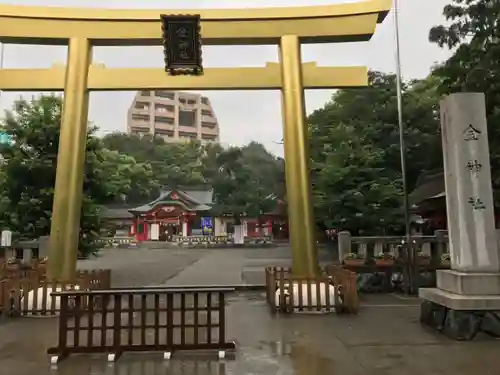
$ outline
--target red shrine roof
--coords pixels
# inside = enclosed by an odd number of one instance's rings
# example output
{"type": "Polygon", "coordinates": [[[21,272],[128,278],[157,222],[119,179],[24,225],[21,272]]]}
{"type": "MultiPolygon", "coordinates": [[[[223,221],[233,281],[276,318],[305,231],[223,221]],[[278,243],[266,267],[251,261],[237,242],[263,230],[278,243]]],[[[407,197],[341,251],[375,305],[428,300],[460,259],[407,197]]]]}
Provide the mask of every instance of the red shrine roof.
{"type": "Polygon", "coordinates": [[[135,208],[129,209],[129,212],[135,215],[142,215],[153,211],[162,206],[168,205],[169,206],[177,206],[183,210],[191,212],[206,211],[210,210],[211,208],[213,196],[213,191],[205,189],[170,189],[161,193],[158,198],[146,204],[135,208]]]}

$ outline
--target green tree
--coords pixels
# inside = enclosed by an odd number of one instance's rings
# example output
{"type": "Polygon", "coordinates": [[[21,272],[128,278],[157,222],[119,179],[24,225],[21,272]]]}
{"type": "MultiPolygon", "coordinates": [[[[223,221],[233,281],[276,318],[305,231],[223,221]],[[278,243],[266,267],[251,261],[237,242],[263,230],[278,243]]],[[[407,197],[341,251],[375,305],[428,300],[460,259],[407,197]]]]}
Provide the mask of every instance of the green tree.
{"type": "Polygon", "coordinates": [[[283,189],[280,185],[283,165],[275,156],[271,154],[259,143],[252,142],[243,148],[233,147],[226,149],[218,148],[215,155],[211,168],[206,171],[211,173],[205,177],[213,185],[215,203],[214,214],[232,214],[238,222],[242,215],[257,217],[262,213],[274,209],[275,198],[283,189]]]}
{"type": "MultiPolygon", "coordinates": [[[[41,96],[28,102],[22,99],[16,102],[12,110],[7,112],[2,122],[2,130],[13,138],[13,143],[9,145],[1,145],[0,152],[5,159],[2,169],[3,178],[0,184],[4,197],[2,201],[4,212],[4,222],[14,233],[15,237],[34,238],[50,234],[50,230],[60,128],[62,109],[62,98],[54,96],[41,96]]],[[[101,141],[94,135],[97,128],[90,126],[87,138],[86,157],[79,251],[83,256],[95,251],[94,243],[100,229],[99,205],[113,200],[115,196],[126,193],[118,180],[120,176],[104,174],[101,169],[103,157],[101,141]]]]}
{"type": "Polygon", "coordinates": [[[358,134],[353,126],[339,124],[335,127],[330,127],[327,135],[323,136],[323,146],[321,151],[317,150],[315,156],[319,156],[321,161],[313,164],[314,172],[313,176],[314,190],[315,212],[318,221],[328,228],[336,227],[349,230],[353,233],[378,234],[385,230],[399,230],[401,226],[402,213],[399,208],[401,204],[401,187],[398,181],[384,175],[383,160],[384,155],[383,151],[370,144],[358,134]]]}
{"type": "Polygon", "coordinates": [[[6,175],[3,161],[3,157],[0,157],[0,230],[8,227],[8,215],[10,204],[10,202],[7,196],[6,187],[5,180],[6,182],[6,175]]]}
{"type": "Polygon", "coordinates": [[[100,175],[99,178],[102,179],[108,178],[109,182],[106,187],[108,191],[113,197],[113,201],[117,203],[121,202],[125,203],[140,204],[157,195],[160,187],[154,176],[150,163],[139,163],[130,155],[120,153],[114,150],[103,149],[97,156],[100,160],[95,161],[101,165],[99,171],[100,175]]]}
{"type": "Polygon", "coordinates": [[[204,148],[199,141],[194,141],[183,143],[167,143],[159,137],[130,135],[121,133],[115,133],[104,136],[103,143],[105,147],[123,154],[131,156],[139,163],[150,164],[152,169],[153,178],[156,184],[160,186],[174,187],[181,186],[195,186],[204,183],[203,169],[204,148]]]}
{"type": "Polygon", "coordinates": [[[254,177],[254,183],[261,189],[256,192],[260,193],[261,210],[266,211],[273,209],[274,201],[264,198],[271,194],[280,199],[284,198],[286,193],[284,171],[284,160],[272,154],[261,144],[257,142],[251,142],[242,148],[242,154],[243,162],[248,168],[250,172],[254,177]]]}
{"type": "MultiPolygon", "coordinates": [[[[324,107],[313,112],[309,117],[309,123],[315,130],[312,135],[311,146],[313,154],[315,148],[320,146],[314,137],[329,133],[329,128],[342,124],[352,126],[360,137],[383,151],[380,167],[385,169],[386,173],[392,173],[392,178],[400,178],[401,172],[398,118],[395,75],[378,72],[369,72],[369,87],[353,90],[339,90],[324,107]]],[[[439,81],[434,77],[430,77],[424,80],[415,80],[403,84],[403,100],[408,184],[411,191],[414,187],[421,172],[442,167],[442,158],[439,119],[437,86],[439,81]]]]}
{"type": "MultiPolygon", "coordinates": [[[[453,51],[452,57],[436,68],[433,73],[441,82],[439,89],[440,94],[450,94],[456,92],[484,92],[486,97],[486,109],[489,127],[488,131],[489,135],[492,178],[494,191],[498,192],[500,188],[500,129],[497,125],[500,120],[500,31],[499,23],[500,15],[500,5],[499,1],[483,0],[452,0],[450,4],[444,7],[443,14],[449,24],[432,27],[428,39],[441,47],[448,48],[453,51]]],[[[496,206],[500,205],[500,197],[495,193],[496,206]]]]}
{"type": "MultiPolygon", "coordinates": [[[[382,214],[386,223],[393,223],[392,231],[400,227],[402,214],[400,149],[395,76],[378,72],[369,72],[369,87],[355,90],[339,90],[324,107],[313,112],[309,117],[313,188],[320,226],[338,225],[341,219],[355,230],[373,232],[382,214]],[[345,208],[336,205],[349,199],[345,208]],[[342,159],[336,159],[334,153],[339,153],[342,159]],[[396,205],[393,198],[401,202],[396,205]],[[344,159],[347,164],[339,163],[344,159]],[[356,188],[360,192],[354,195],[356,188]]],[[[410,192],[414,187],[418,178],[423,171],[436,169],[442,166],[441,140],[437,106],[438,102],[437,88],[440,81],[435,77],[430,77],[424,80],[405,82],[403,86],[403,96],[408,183],[410,192]]]]}
{"type": "MultiPolygon", "coordinates": [[[[152,178],[157,186],[178,187],[209,185],[214,189],[214,197],[215,201],[214,214],[226,214],[231,213],[238,219],[244,214],[254,217],[258,216],[261,211],[267,211],[273,208],[274,200],[269,198],[274,195],[280,198],[284,193],[284,162],[268,152],[261,144],[253,142],[243,147],[233,147],[225,149],[218,144],[202,144],[196,140],[184,143],[165,143],[161,138],[155,139],[149,136],[128,135],[120,133],[116,133],[105,136],[103,140],[104,146],[121,154],[131,156],[140,164],[151,164],[152,178]]],[[[142,189],[147,192],[152,189],[142,189]]]]}

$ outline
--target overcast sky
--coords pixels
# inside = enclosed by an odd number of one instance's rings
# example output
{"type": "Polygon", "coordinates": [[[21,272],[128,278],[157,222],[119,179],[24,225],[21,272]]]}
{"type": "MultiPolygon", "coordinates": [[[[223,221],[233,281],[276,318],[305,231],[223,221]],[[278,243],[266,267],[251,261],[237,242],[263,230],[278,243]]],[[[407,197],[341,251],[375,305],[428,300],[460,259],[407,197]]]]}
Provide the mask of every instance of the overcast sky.
{"type": "MultiPolygon", "coordinates": [[[[274,91],[247,92],[243,91],[205,91],[204,95],[209,96],[220,123],[222,143],[241,145],[253,140],[261,142],[274,153],[282,155],[282,146],[276,144],[282,137],[282,124],[279,93],[274,91]]],[[[428,31],[432,26],[443,22],[442,9],[450,0],[400,0],[400,26],[403,79],[424,78],[433,64],[447,58],[449,53],[428,42],[428,31]]],[[[392,14],[377,30],[373,39],[366,43],[306,45],[302,50],[303,61],[315,61],[324,66],[366,65],[371,69],[387,72],[395,72],[394,31],[392,14]]],[[[87,7],[114,8],[152,8],[156,9],[195,8],[230,8],[318,5],[347,2],[339,0],[166,0],[0,0],[0,4],[87,7]]],[[[267,46],[242,46],[238,47],[208,46],[203,49],[204,67],[262,66],[267,62],[278,62],[277,48],[267,46]]],[[[89,119],[93,121],[101,128],[103,133],[126,130],[126,114],[133,98],[134,92],[100,92],[91,94],[89,119]]],[[[159,47],[100,47],[95,49],[93,61],[103,63],[108,67],[163,67],[163,48],[159,47]]],[[[66,48],[55,46],[35,46],[5,45],[4,68],[49,68],[54,62],[66,62],[66,48]]],[[[332,94],[332,90],[311,90],[306,92],[307,113],[323,106],[332,94]]],[[[3,93],[0,99],[0,108],[9,108],[13,100],[19,97],[20,93],[3,93]]]]}

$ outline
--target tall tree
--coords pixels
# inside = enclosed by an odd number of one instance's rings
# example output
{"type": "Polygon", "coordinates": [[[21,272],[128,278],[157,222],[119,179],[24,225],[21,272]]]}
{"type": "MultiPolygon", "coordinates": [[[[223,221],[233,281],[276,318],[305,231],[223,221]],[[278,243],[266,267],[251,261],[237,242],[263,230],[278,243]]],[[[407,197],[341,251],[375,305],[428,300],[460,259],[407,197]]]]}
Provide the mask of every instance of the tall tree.
{"type": "Polygon", "coordinates": [[[199,141],[194,141],[183,143],[166,143],[163,139],[158,137],[130,135],[121,133],[115,133],[104,136],[103,143],[106,148],[131,156],[139,163],[150,163],[154,179],[158,185],[167,187],[188,186],[199,185],[204,183],[203,172],[203,159],[205,150],[199,141]]]}
{"type": "MultiPolygon", "coordinates": [[[[387,224],[391,220],[394,224],[394,231],[399,226],[402,215],[401,186],[401,171],[399,137],[395,76],[377,72],[369,72],[369,87],[357,90],[339,90],[326,105],[309,116],[309,125],[311,149],[313,186],[316,205],[320,220],[320,225],[335,225],[341,227],[338,220],[342,220],[356,230],[373,231],[376,223],[370,220],[379,220],[383,212],[387,224]],[[344,208],[339,202],[346,202],[346,198],[349,202],[344,208]],[[335,153],[341,154],[341,159],[335,158],[335,153]]],[[[439,80],[433,76],[424,80],[405,82],[403,86],[403,95],[408,183],[410,191],[414,187],[420,174],[426,170],[433,170],[442,166],[440,131],[437,106],[438,100],[437,88],[439,80]]]]}
{"type": "MultiPolygon", "coordinates": [[[[50,230],[60,128],[62,109],[62,98],[54,96],[43,96],[27,101],[22,99],[16,102],[12,110],[7,111],[1,125],[2,131],[11,136],[14,143],[1,145],[0,152],[5,159],[2,169],[3,178],[0,182],[0,190],[4,195],[2,201],[4,212],[3,223],[13,231],[16,238],[22,237],[35,238],[49,234],[50,230]]],[[[105,174],[101,172],[103,152],[100,140],[94,136],[96,128],[90,125],[87,139],[84,190],[81,220],[79,252],[84,255],[95,250],[94,243],[100,229],[99,204],[111,201],[116,196],[126,193],[120,180],[122,176],[105,174]]]]}
{"type": "Polygon", "coordinates": [[[106,188],[111,190],[113,194],[113,202],[120,203],[141,204],[145,202],[153,196],[157,196],[160,188],[158,183],[154,177],[152,166],[148,163],[139,163],[130,155],[120,153],[114,150],[104,149],[96,156],[101,159],[95,161],[100,163],[101,168],[98,170],[100,174],[99,179],[108,179],[109,183],[106,188]]]}
{"type": "Polygon", "coordinates": [[[271,154],[259,143],[252,142],[243,148],[233,147],[226,149],[220,149],[214,160],[217,166],[216,172],[207,177],[213,186],[215,194],[215,213],[231,213],[238,219],[244,214],[253,217],[258,217],[260,213],[272,210],[275,203],[275,199],[284,189],[280,186],[283,164],[275,156],[271,154]]]}
{"type": "Polygon", "coordinates": [[[179,187],[206,185],[212,186],[216,203],[215,213],[231,213],[237,218],[244,214],[255,217],[262,211],[272,210],[275,196],[281,199],[284,194],[284,163],[266,150],[264,146],[258,143],[252,142],[243,147],[232,147],[225,149],[218,144],[202,144],[196,141],[172,144],[148,136],[144,137],[116,133],[105,136],[103,142],[106,147],[117,152],[121,155],[132,155],[139,164],[151,164],[152,177],[158,186],[179,187]]]}
{"type": "MultiPolygon", "coordinates": [[[[452,57],[435,69],[434,74],[441,82],[439,88],[441,94],[448,94],[456,92],[485,92],[488,123],[492,176],[494,192],[497,193],[500,189],[500,130],[497,125],[500,121],[500,2],[488,0],[451,0],[451,4],[444,7],[443,14],[449,24],[432,27],[428,39],[441,47],[448,48],[453,51],[452,57]]],[[[495,194],[496,205],[500,206],[500,194],[495,194]]]]}
{"type": "MultiPolygon", "coordinates": [[[[311,143],[312,151],[319,146],[315,140],[316,135],[329,134],[329,128],[342,124],[352,126],[359,136],[383,151],[384,155],[380,162],[386,173],[393,173],[392,178],[400,178],[401,171],[396,86],[396,76],[374,71],[369,73],[369,87],[353,90],[339,90],[324,107],[313,112],[309,117],[309,125],[314,128],[311,143]]],[[[403,98],[408,182],[410,189],[414,187],[420,174],[426,170],[432,170],[442,166],[440,131],[437,107],[438,100],[437,91],[438,79],[431,77],[425,80],[407,82],[403,84],[403,98]]]]}
{"type": "Polygon", "coordinates": [[[314,186],[315,209],[317,220],[328,228],[336,227],[349,230],[353,233],[359,233],[375,235],[385,230],[396,231],[400,229],[402,224],[401,199],[401,187],[399,181],[384,175],[383,160],[384,155],[383,151],[372,144],[368,144],[364,138],[360,137],[353,126],[341,124],[328,129],[329,134],[323,137],[324,146],[320,152],[321,162],[315,163],[314,186]]]}

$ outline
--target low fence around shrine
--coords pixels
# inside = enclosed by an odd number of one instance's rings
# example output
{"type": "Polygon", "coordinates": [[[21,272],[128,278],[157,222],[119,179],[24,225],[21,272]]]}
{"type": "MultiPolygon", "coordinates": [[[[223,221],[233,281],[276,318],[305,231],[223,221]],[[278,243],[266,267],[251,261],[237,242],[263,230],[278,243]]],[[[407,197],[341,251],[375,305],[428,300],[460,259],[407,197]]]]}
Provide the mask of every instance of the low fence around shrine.
{"type": "Polygon", "coordinates": [[[449,266],[449,248],[447,231],[441,230],[435,232],[435,235],[414,235],[411,237],[412,243],[410,247],[413,251],[413,254],[408,254],[403,251],[407,248],[404,245],[406,240],[404,236],[351,236],[349,232],[339,232],[338,237],[338,250],[340,263],[348,261],[358,261],[359,265],[381,262],[386,264],[388,259],[393,261],[403,258],[410,258],[415,260],[415,263],[449,266]]]}
{"type": "Polygon", "coordinates": [[[231,288],[193,286],[195,287],[173,287],[139,288],[84,291],[64,291],[51,294],[61,299],[61,310],[59,316],[58,344],[47,352],[55,357],[54,363],[73,353],[99,353],[108,354],[108,360],[116,360],[124,352],[160,351],[168,358],[172,352],[186,350],[212,350],[223,351],[235,349],[235,343],[226,339],[226,294],[235,290],[231,288]],[[96,300],[102,301],[99,308],[94,304],[96,300]]]}
{"type": "Polygon", "coordinates": [[[113,237],[102,237],[94,241],[97,245],[103,248],[133,248],[138,246],[138,242],[134,237],[124,236],[117,236],[113,237]]]}
{"type": "Polygon", "coordinates": [[[109,269],[97,270],[88,270],[78,271],[76,279],[71,281],[53,281],[46,278],[45,274],[40,271],[36,270],[21,270],[17,273],[10,273],[8,277],[0,280],[0,313],[7,316],[52,316],[56,315],[60,312],[61,306],[60,299],[51,296],[53,292],[63,291],[70,289],[78,289],[84,291],[109,289],[111,286],[111,272],[109,269]]]}
{"type": "Polygon", "coordinates": [[[249,245],[270,245],[274,242],[270,236],[244,236],[244,244],[235,244],[234,236],[231,234],[226,235],[221,235],[217,236],[213,235],[204,235],[182,236],[173,236],[172,241],[177,244],[183,246],[206,246],[206,247],[249,245]]]}
{"type": "Polygon", "coordinates": [[[269,267],[265,269],[266,283],[266,298],[271,311],[276,312],[314,312],[322,312],[357,313],[359,306],[356,284],[356,274],[340,267],[331,266],[324,270],[320,270],[319,275],[315,277],[299,277],[292,275],[291,268],[279,267],[269,267]]]}

